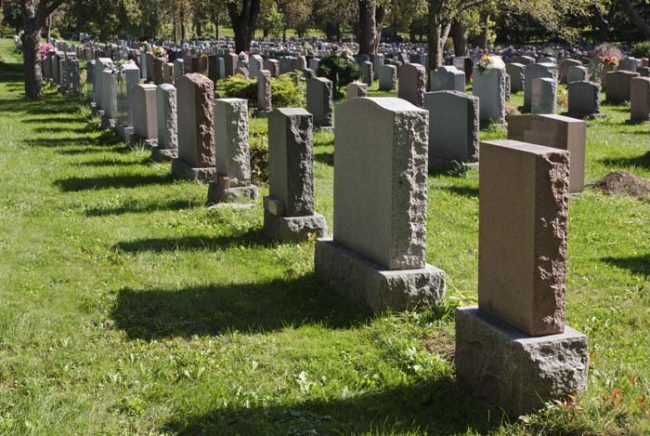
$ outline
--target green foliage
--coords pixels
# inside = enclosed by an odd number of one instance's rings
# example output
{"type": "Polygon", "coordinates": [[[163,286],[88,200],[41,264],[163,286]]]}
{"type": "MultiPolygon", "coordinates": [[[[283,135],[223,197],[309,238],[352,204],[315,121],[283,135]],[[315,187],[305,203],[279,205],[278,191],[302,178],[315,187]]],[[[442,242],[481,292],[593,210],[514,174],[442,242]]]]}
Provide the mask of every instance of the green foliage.
{"type": "Polygon", "coordinates": [[[633,45],[632,50],[632,56],[639,58],[646,58],[650,57],[650,41],[642,41],[644,42],[639,42],[633,45]]]}
{"type": "Polygon", "coordinates": [[[256,101],[257,93],[257,81],[254,79],[247,78],[242,75],[238,74],[233,76],[228,77],[221,82],[224,90],[224,96],[228,98],[239,98],[248,100],[250,105],[256,101]]]}
{"type": "Polygon", "coordinates": [[[338,55],[332,55],[322,58],[320,62],[316,73],[318,76],[325,77],[332,81],[334,88],[335,98],[339,98],[342,94],[341,89],[350,83],[359,79],[361,75],[359,65],[345,53],[338,55]]]}
{"type": "Polygon", "coordinates": [[[272,79],[271,83],[272,89],[272,103],[274,107],[304,107],[305,99],[304,81],[301,72],[295,72],[281,75],[278,78],[272,79]]]}

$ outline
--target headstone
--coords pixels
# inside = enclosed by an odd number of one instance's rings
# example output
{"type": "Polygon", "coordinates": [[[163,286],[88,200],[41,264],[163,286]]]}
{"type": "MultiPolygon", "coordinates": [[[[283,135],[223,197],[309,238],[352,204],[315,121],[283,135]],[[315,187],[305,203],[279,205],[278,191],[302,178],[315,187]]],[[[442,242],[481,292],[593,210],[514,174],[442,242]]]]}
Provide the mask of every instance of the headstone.
{"type": "Polygon", "coordinates": [[[183,68],[184,74],[194,73],[193,72],[193,58],[191,54],[187,53],[183,55],[183,59],[184,69],[183,68]]]}
{"type": "Polygon", "coordinates": [[[473,95],[478,97],[480,101],[479,105],[480,109],[480,121],[487,124],[493,123],[500,124],[505,124],[505,100],[506,92],[505,88],[506,84],[505,78],[506,74],[505,69],[495,68],[491,68],[481,72],[475,67],[473,89],[473,95]]]}
{"type": "Polygon", "coordinates": [[[93,88],[94,94],[94,100],[96,104],[98,109],[103,110],[103,104],[102,100],[103,88],[102,84],[103,74],[102,74],[104,70],[113,67],[113,63],[111,59],[107,58],[97,58],[95,64],[95,68],[93,76],[94,80],[93,88]]]}
{"type": "Polygon", "coordinates": [[[272,96],[271,77],[271,73],[267,70],[260,70],[257,77],[258,78],[257,87],[257,112],[258,116],[260,115],[267,114],[272,111],[272,96]]]}
{"type": "Polygon", "coordinates": [[[533,57],[527,56],[516,56],[512,61],[513,63],[517,63],[522,64],[525,66],[529,66],[530,65],[535,64],[535,60],[533,57]]]}
{"type": "Polygon", "coordinates": [[[528,113],[531,109],[532,91],[532,84],[534,79],[545,78],[550,78],[557,82],[557,68],[555,64],[549,63],[538,63],[527,66],[525,71],[524,90],[524,105],[523,110],[528,113]]]}
{"type": "Polygon", "coordinates": [[[158,86],[156,99],[157,111],[157,123],[158,139],[157,143],[152,149],[152,159],[155,161],[166,160],[170,160],[177,157],[178,147],[177,99],[177,94],[176,89],[173,85],[165,83],[158,86]]]}
{"type": "Polygon", "coordinates": [[[207,72],[208,70],[207,77],[215,83],[220,79],[219,73],[218,58],[216,54],[207,55],[207,61],[208,65],[207,72]]]}
{"type": "Polygon", "coordinates": [[[580,81],[587,81],[589,78],[588,68],[581,66],[569,66],[567,73],[566,82],[569,84],[573,82],[580,81]]]}
{"type": "Polygon", "coordinates": [[[87,62],[86,67],[86,94],[87,100],[91,102],[91,105],[96,104],[96,101],[94,97],[95,92],[94,91],[94,85],[95,81],[94,77],[95,71],[95,65],[97,61],[93,59],[87,62]]]}
{"type": "Polygon", "coordinates": [[[319,66],[320,62],[320,58],[314,58],[316,57],[309,59],[308,65],[309,69],[314,70],[312,71],[316,72],[319,66]]]}
{"type": "Polygon", "coordinates": [[[208,192],[208,204],[214,204],[226,202],[234,202],[243,198],[253,199],[257,198],[259,188],[251,183],[251,169],[249,145],[248,110],[247,99],[216,99],[214,109],[216,172],[214,179],[210,182],[208,192]]]}
{"type": "Polygon", "coordinates": [[[155,58],[153,54],[151,53],[146,53],[145,59],[146,65],[146,81],[149,82],[155,82],[155,74],[154,67],[155,61],[154,63],[155,58]]]}
{"type": "Polygon", "coordinates": [[[606,99],[608,103],[615,104],[623,103],[630,100],[631,82],[632,78],[638,77],[639,73],[627,71],[619,71],[607,72],[605,85],[606,99]]]}
{"type": "Polygon", "coordinates": [[[626,57],[622,59],[621,59],[619,63],[618,70],[621,71],[637,72],[640,65],[640,60],[637,59],[633,57],[626,57]]]}
{"type": "Polygon", "coordinates": [[[382,54],[375,54],[371,56],[371,60],[373,63],[374,80],[378,80],[379,78],[379,72],[382,67],[384,64],[384,55],[382,54]]]}
{"type": "Polygon", "coordinates": [[[165,83],[164,74],[164,66],[166,62],[165,58],[153,57],[153,82],[157,85],[161,85],[159,84],[165,83]]]}
{"type": "Polygon", "coordinates": [[[157,97],[157,86],[153,84],[138,84],[133,91],[133,98],[132,102],[133,106],[134,126],[134,140],[139,142],[142,141],[150,147],[154,145],[158,138],[158,133],[157,128],[158,124],[157,115],[157,105],[156,101],[157,97]]]}
{"type": "Polygon", "coordinates": [[[549,56],[543,56],[539,58],[537,63],[544,63],[557,64],[557,60],[555,57],[549,56]]]}
{"type": "Polygon", "coordinates": [[[389,98],[355,98],[338,105],[335,137],[334,188],[334,238],[317,240],[315,256],[315,272],[317,277],[343,293],[349,298],[377,312],[389,309],[402,310],[419,305],[435,306],[439,304],[445,289],[444,272],[425,263],[426,246],[428,113],[401,99],[389,98]]]}
{"type": "MultiPolygon", "coordinates": [[[[559,83],[568,83],[568,70],[572,67],[582,67],[582,62],[575,59],[566,58],[560,61],[559,68],[559,83]]],[[[581,80],[586,80],[585,78],[581,80]]]]}
{"type": "Polygon", "coordinates": [[[645,122],[650,121],[650,78],[646,77],[637,77],[631,79],[631,122],[645,122]]]}
{"type": "Polygon", "coordinates": [[[314,203],[314,186],[313,165],[312,114],[301,108],[284,108],[274,110],[269,118],[269,196],[264,198],[264,234],[274,240],[297,242],[308,240],[312,235],[322,238],[327,232],[327,226],[324,218],[315,212],[314,203]]]}
{"type": "Polygon", "coordinates": [[[280,73],[280,64],[278,60],[276,59],[267,59],[269,60],[265,60],[265,65],[264,69],[265,69],[271,72],[271,78],[275,78],[279,77],[280,73]]]}
{"type": "Polygon", "coordinates": [[[466,82],[468,85],[471,81],[473,75],[474,65],[471,57],[467,56],[458,56],[453,58],[452,64],[459,70],[465,72],[466,82]]]}
{"type": "Polygon", "coordinates": [[[174,82],[185,74],[184,69],[185,64],[184,63],[183,59],[179,58],[178,58],[176,59],[175,59],[173,64],[174,66],[174,82]]]}
{"type": "Polygon", "coordinates": [[[307,109],[313,116],[313,124],[316,129],[331,129],[333,126],[333,95],[332,82],[328,79],[320,77],[307,79],[307,109]]]}
{"type": "Polygon", "coordinates": [[[551,78],[542,78],[540,79],[534,79],[532,82],[531,113],[536,114],[551,114],[555,113],[557,106],[557,84],[555,80],[551,78]]]}
{"type": "Polygon", "coordinates": [[[214,99],[214,83],[205,76],[197,73],[192,73],[185,75],[177,81],[178,117],[178,158],[172,160],[172,174],[177,177],[206,181],[211,180],[216,171],[213,111],[214,99]]]}
{"type": "Polygon", "coordinates": [[[583,191],[584,185],[586,142],[586,133],[587,127],[584,121],[560,115],[521,115],[508,117],[508,139],[565,150],[570,153],[569,192],[578,193],[583,191]]]}
{"type": "Polygon", "coordinates": [[[641,67],[639,70],[640,76],[643,77],[650,77],[650,67],[641,67]]]}
{"type": "Polygon", "coordinates": [[[429,87],[431,92],[440,91],[455,91],[464,92],[466,81],[464,72],[459,70],[453,66],[442,66],[431,72],[430,76],[429,87]]]}
{"type": "Polygon", "coordinates": [[[600,107],[600,84],[588,81],[577,81],[568,83],[568,111],[567,115],[577,118],[590,118],[601,116],[600,107]]]}
{"type": "Polygon", "coordinates": [[[373,86],[372,85],[374,77],[373,63],[369,61],[365,61],[360,64],[361,70],[361,81],[369,86],[373,86]]]}
{"type": "Polygon", "coordinates": [[[453,162],[465,163],[478,161],[479,151],[479,98],[457,91],[439,91],[427,93],[425,97],[425,107],[429,112],[429,141],[428,148],[430,169],[453,162]]]}
{"type": "Polygon", "coordinates": [[[102,128],[107,129],[112,129],[116,127],[118,114],[117,107],[117,72],[112,69],[105,69],[102,73],[102,102],[104,111],[101,122],[102,122],[102,128]]]}
{"type": "Polygon", "coordinates": [[[520,92],[524,90],[524,77],[525,65],[518,63],[507,63],[506,66],[506,71],[510,78],[510,83],[511,93],[516,93],[520,92]]]}
{"type": "Polygon", "coordinates": [[[361,82],[355,81],[347,85],[347,99],[357,98],[362,97],[366,97],[368,93],[368,85],[361,82]]]}
{"type": "Polygon", "coordinates": [[[578,394],[587,387],[588,358],[587,337],[564,324],[564,310],[567,248],[569,152],[521,142],[507,140],[481,143],[479,214],[479,250],[478,307],[461,308],[456,311],[456,339],[455,362],[457,378],[474,388],[477,396],[516,417],[544,407],[545,403],[578,394]]]}
{"type": "Polygon", "coordinates": [[[262,56],[255,54],[249,57],[249,68],[250,76],[256,78],[258,77],[259,73],[263,68],[263,60],[262,56]]]}
{"type": "Polygon", "coordinates": [[[225,77],[234,76],[236,73],[237,66],[238,64],[238,58],[237,54],[233,53],[226,53],[225,56],[225,77]]]}
{"type": "Polygon", "coordinates": [[[418,107],[424,107],[424,96],[426,89],[426,70],[423,65],[412,63],[414,64],[403,64],[398,69],[399,80],[398,91],[398,97],[407,101],[418,107]]]}
{"type": "Polygon", "coordinates": [[[379,70],[379,91],[394,91],[397,79],[397,67],[393,65],[388,65],[384,64],[379,70]]]}

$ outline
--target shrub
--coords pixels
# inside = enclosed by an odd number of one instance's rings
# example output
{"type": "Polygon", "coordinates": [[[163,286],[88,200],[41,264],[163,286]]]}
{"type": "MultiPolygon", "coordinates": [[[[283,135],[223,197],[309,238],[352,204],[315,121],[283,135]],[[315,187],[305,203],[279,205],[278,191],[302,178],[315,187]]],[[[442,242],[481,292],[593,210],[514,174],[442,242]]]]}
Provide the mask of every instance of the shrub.
{"type": "Polygon", "coordinates": [[[253,79],[249,79],[241,75],[228,76],[223,82],[222,80],[225,97],[230,98],[238,98],[247,99],[251,103],[256,102],[257,90],[257,81],[253,79]]]}
{"type": "Polygon", "coordinates": [[[317,71],[317,76],[325,77],[332,81],[333,85],[334,97],[338,98],[342,95],[341,88],[360,78],[360,69],[357,63],[355,62],[345,54],[333,55],[322,58],[319,64],[317,71]]]}
{"type": "Polygon", "coordinates": [[[645,42],[640,42],[633,45],[632,50],[632,56],[638,58],[645,58],[650,57],[650,41],[643,41],[645,42]]]}

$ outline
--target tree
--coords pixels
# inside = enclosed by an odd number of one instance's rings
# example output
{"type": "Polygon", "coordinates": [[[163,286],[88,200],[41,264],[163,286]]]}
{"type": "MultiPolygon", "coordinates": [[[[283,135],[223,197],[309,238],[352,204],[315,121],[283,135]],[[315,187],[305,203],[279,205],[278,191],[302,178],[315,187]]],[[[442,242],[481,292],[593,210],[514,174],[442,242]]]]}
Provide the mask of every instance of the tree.
{"type": "Polygon", "coordinates": [[[641,32],[646,39],[650,39],[650,25],[641,15],[634,6],[630,0],[620,0],[621,5],[624,11],[630,20],[641,32]]]}
{"type": "Polygon", "coordinates": [[[286,28],[295,28],[299,37],[303,37],[307,31],[312,15],[313,5],[312,0],[278,0],[277,2],[281,12],[284,16],[286,26],[285,27],[285,38],[286,36],[286,28]]]}
{"type": "Polygon", "coordinates": [[[235,34],[235,46],[237,52],[248,51],[256,29],[257,21],[260,11],[260,0],[230,0],[228,4],[228,11],[233,29],[235,34]]]}
{"type": "Polygon", "coordinates": [[[23,65],[25,77],[25,93],[28,98],[39,98],[42,94],[42,76],[41,65],[39,57],[39,51],[40,35],[48,17],[65,1],[63,0],[22,0],[21,7],[23,19],[23,33],[22,37],[23,57],[23,65]]]}

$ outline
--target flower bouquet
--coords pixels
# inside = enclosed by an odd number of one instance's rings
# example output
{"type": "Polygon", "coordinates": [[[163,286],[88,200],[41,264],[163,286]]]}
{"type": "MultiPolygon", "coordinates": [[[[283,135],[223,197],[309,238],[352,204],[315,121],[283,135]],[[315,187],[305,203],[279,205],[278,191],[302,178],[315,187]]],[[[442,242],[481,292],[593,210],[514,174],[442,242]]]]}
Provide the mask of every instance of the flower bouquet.
{"type": "Polygon", "coordinates": [[[481,74],[485,74],[487,72],[492,69],[504,69],[505,65],[501,58],[493,56],[489,54],[484,54],[480,59],[477,65],[478,72],[481,74]]]}

